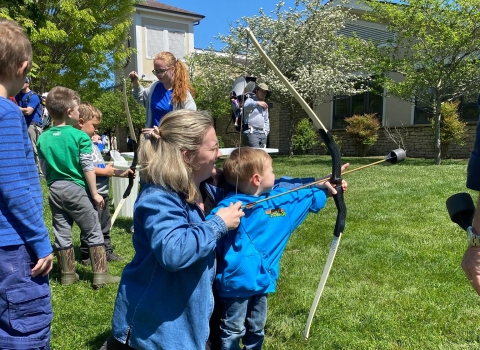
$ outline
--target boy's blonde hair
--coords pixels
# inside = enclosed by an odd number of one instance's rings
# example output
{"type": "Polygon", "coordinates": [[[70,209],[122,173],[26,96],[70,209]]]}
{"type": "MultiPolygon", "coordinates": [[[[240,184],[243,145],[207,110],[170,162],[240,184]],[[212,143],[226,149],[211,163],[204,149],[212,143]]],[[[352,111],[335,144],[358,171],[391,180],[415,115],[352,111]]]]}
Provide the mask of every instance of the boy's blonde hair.
{"type": "Polygon", "coordinates": [[[59,120],[63,119],[67,112],[67,109],[73,109],[77,106],[79,106],[81,101],[79,96],[77,92],[68,88],[60,86],[57,86],[49,91],[46,101],[46,107],[49,113],[54,120],[59,120]]]}
{"type": "Polygon", "coordinates": [[[272,161],[270,155],[263,150],[249,147],[242,147],[234,150],[224,162],[223,165],[223,170],[226,181],[233,186],[238,186],[242,187],[247,186],[251,178],[255,174],[263,174],[265,167],[265,163],[268,161],[272,161]]]}
{"type": "Polygon", "coordinates": [[[28,61],[28,66],[24,73],[26,75],[31,67],[33,54],[32,53],[32,47],[29,40],[19,25],[12,21],[4,19],[0,19],[0,81],[8,81],[13,80],[17,71],[25,61],[28,61]]]}
{"type": "Polygon", "coordinates": [[[102,112],[97,108],[88,102],[81,102],[79,106],[79,117],[83,119],[85,121],[96,120],[101,123],[102,117],[102,112]]]}
{"type": "Polygon", "coordinates": [[[193,203],[198,194],[193,180],[192,173],[195,169],[196,160],[195,159],[198,151],[203,142],[205,136],[209,129],[213,127],[213,120],[208,113],[183,109],[171,112],[165,115],[162,119],[157,133],[147,138],[140,148],[138,153],[141,177],[147,183],[158,184],[166,188],[176,192],[185,194],[187,202],[193,203]],[[185,163],[183,152],[188,151],[192,156],[189,160],[189,164],[185,163]]]}

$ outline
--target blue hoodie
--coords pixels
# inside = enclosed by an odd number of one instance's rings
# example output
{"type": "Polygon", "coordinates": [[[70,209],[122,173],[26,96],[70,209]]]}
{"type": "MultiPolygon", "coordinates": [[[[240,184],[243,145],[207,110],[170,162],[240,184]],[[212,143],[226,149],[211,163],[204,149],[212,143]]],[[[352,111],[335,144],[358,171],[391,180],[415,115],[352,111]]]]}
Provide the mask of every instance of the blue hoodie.
{"type": "MultiPolygon", "coordinates": [[[[309,212],[317,212],[324,207],[327,198],[326,191],[315,187],[295,191],[258,204],[251,209],[245,209],[245,216],[241,220],[239,228],[230,231],[218,241],[216,250],[218,259],[217,271],[215,282],[220,297],[247,297],[259,294],[276,292],[276,282],[279,276],[279,269],[280,259],[290,236],[293,232],[304,220],[309,212]]],[[[263,199],[286,191],[286,187],[277,187],[269,193],[257,197],[252,195],[229,193],[210,214],[213,215],[219,208],[227,207],[232,203],[240,201],[245,204],[263,199]]]]}

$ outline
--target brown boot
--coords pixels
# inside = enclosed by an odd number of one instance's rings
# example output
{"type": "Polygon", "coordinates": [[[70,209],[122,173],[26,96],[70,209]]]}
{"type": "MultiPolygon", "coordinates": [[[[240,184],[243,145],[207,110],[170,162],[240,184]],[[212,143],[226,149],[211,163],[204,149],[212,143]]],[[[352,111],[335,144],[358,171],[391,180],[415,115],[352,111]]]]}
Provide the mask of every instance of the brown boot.
{"type": "Polygon", "coordinates": [[[57,258],[61,271],[61,285],[69,285],[74,283],[79,280],[79,276],[75,271],[75,258],[73,246],[69,248],[56,250],[55,254],[57,258]]]}
{"type": "Polygon", "coordinates": [[[108,283],[116,283],[120,281],[120,277],[110,275],[108,271],[107,259],[106,255],[105,246],[101,245],[89,247],[90,258],[93,272],[94,274],[92,286],[95,289],[99,288],[108,283]]]}

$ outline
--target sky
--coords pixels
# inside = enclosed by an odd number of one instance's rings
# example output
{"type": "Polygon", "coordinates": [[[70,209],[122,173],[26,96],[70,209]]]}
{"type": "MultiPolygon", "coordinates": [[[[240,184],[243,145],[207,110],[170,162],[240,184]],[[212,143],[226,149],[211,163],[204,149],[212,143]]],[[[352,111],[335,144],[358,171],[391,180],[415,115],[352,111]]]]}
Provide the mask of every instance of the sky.
{"type": "MultiPolygon", "coordinates": [[[[258,14],[261,7],[268,16],[280,0],[237,1],[221,0],[160,0],[159,2],[173,6],[205,16],[205,18],[201,20],[199,25],[194,26],[194,44],[195,48],[206,49],[212,42],[215,50],[219,50],[224,46],[221,42],[213,38],[221,33],[225,35],[229,33],[229,23],[232,24],[238,19],[245,16],[250,17],[258,14]]],[[[296,0],[285,0],[284,8],[293,7],[296,0]]]]}

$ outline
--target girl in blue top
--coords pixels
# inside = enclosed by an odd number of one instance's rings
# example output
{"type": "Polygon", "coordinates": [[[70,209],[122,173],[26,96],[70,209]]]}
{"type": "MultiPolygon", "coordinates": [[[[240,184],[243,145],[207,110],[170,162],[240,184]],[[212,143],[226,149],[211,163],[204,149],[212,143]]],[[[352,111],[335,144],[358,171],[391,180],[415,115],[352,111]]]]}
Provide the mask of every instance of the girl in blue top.
{"type": "Polygon", "coordinates": [[[209,333],[209,318],[213,309],[212,283],[215,269],[215,248],[218,240],[230,230],[237,227],[243,214],[240,202],[221,209],[207,221],[204,216],[205,204],[200,193],[200,185],[213,174],[217,157],[221,155],[211,117],[203,113],[186,110],[179,110],[166,115],[159,126],[154,128],[140,148],[139,157],[142,177],[146,183],[135,204],[133,245],[135,249],[135,257],[124,269],[118,291],[112,322],[113,337],[108,340],[106,349],[139,349],[192,350],[204,349],[209,333]]]}
{"type": "Polygon", "coordinates": [[[170,52],[161,52],[154,58],[154,68],[152,72],[159,80],[146,88],[140,85],[139,81],[138,72],[132,71],[128,76],[132,80],[133,88],[132,92],[134,99],[145,107],[147,114],[145,128],[152,128],[159,125],[162,118],[170,111],[181,109],[185,109],[196,110],[196,105],[193,99],[194,91],[193,87],[189,83],[188,73],[185,65],[170,52]]]}

